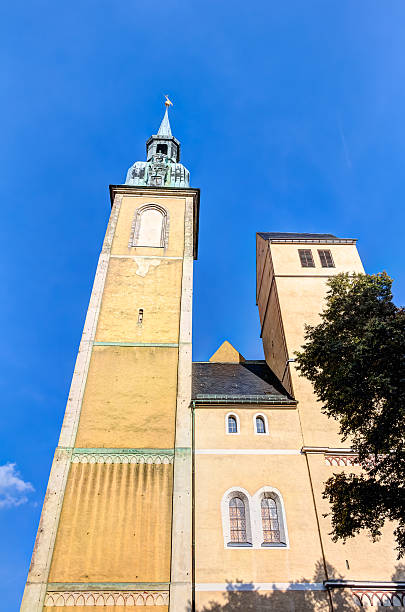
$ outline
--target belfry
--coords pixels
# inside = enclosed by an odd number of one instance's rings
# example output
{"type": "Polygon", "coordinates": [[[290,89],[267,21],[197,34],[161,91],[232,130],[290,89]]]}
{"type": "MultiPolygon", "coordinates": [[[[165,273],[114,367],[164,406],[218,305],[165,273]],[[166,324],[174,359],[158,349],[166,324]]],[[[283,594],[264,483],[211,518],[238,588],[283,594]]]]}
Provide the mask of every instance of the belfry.
{"type": "Polygon", "coordinates": [[[360,471],[357,458],[349,443],[340,441],[337,424],[322,414],[311,384],[296,372],[294,354],[303,345],[305,324],[317,324],[331,275],[364,272],[354,239],[329,234],[261,232],[256,235],[256,294],[265,359],[249,360],[226,340],[208,361],[192,363],[193,262],[198,250],[199,189],[191,188],[189,171],[180,163],[180,143],[172,134],[168,113],[171,103],[166,96],[166,110],[159,131],[146,142],[147,158],[130,166],[125,184],[110,186],[112,208],[94,282],[60,436],[54,458],[21,608],[22,612],[48,612],[64,609],[116,611],[146,607],[162,612],[338,611],[405,605],[404,567],[396,565],[392,531],[388,524],[380,541],[373,544],[363,532],[345,544],[331,542],[327,502],[322,498],[323,483],[335,471],[360,471]]]}

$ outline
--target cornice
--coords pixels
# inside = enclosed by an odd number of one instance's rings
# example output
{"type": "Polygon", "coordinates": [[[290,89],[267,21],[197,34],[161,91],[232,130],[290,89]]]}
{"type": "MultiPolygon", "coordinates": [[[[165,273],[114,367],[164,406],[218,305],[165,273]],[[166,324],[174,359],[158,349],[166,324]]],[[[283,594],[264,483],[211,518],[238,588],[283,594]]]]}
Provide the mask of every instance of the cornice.
{"type": "Polygon", "coordinates": [[[343,455],[357,455],[356,451],[355,451],[350,448],[344,448],[322,447],[308,446],[304,446],[300,449],[302,453],[315,454],[320,454],[343,455]]]}
{"type": "Polygon", "coordinates": [[[267,240],[273,244],[296,244],[294,243],[303,244],[357,244],[357,239],[328,239],[271,239],[267,240]]]}
{"type": "Polygon", "coordinates": [[[389,581],[366,581],[346,580],[340,579],[332,580],[333,579],[324,581],[325,588],[349,588],[360,589],[383,590],[405,590],[405,582],[389,581]]]}
{"type": "Polygon", "coordinates": [[[197,394],[192,400],[194,407],[200,407],[204,405],[244,404],[259,405],[266,405],[295,408],[298,402],[292,399],[284,398],[274,395],[239,395],[231,396],[233,395],[201,394],[197,394]]]}

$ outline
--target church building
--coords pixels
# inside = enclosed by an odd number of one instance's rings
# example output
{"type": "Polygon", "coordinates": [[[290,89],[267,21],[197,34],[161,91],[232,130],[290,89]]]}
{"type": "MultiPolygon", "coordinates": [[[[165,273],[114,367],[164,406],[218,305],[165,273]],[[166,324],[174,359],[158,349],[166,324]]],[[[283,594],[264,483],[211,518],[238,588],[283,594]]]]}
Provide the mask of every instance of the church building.
{"type": "Polygon", "coordinates": [[[171,133],[167,102],[160,129],[146,141],[146,161],[136,162],[128,171],[125,184],[110,186],[111,214],[101,251],[58,444],[56,448],[21,608],[22,612],[49,612],[63,609],[116,611],[146,607],[161,612],[339,611],[405,606],[405,572],[396,560],[392,531],[388,525],[380,542],[374,543],[363,533],[344,544],[331,542],[327,502],[322,498],[323,482],[336,471],[359,472],[356,455],[340,441],[337,423],[322,414],[310,382],[296,373],[294,354],[303,344],[305,323],[317,324],[330,277],[341,272],[364,272],[354,239],[327,234],[258,232],[256,292],[265,360],[250,360],[225,341],[208,361],[192,363],[193,260],[198,256],[199,189],[190,187],[190,173],[180,162],[180,143],[171,133]]]}

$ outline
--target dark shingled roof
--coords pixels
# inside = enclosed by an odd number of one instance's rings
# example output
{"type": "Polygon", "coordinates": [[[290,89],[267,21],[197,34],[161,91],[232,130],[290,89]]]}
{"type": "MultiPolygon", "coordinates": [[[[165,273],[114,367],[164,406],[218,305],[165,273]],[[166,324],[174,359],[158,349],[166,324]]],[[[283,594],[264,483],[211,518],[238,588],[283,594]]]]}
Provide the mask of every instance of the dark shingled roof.
{"type": "Polygon", "coordinates": [[[296,404],[295,400],[289,396],[278,379],[268,366],[265,361],[247,361],[239,363],[197,362],[193,362],[192,398],[198,402],[223,403],[251,403],[296,404]]]}
{"type": "Polygon", "coordinates": [[[266,240],[296,240],[294,239],[303,240],[317,240],[321,239],[333,240],[335,239],[340,240],[336,236],[331,234],[315,233],[308,233],[278,232],[258,232],[259,236],[266,240]]]}

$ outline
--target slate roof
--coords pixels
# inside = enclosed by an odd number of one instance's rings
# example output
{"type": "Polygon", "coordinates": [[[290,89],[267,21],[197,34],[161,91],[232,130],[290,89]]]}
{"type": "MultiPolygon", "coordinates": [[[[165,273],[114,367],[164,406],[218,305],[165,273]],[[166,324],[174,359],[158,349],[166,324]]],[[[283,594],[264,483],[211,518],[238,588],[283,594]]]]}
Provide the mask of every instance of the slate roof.
{"type": "Polygon", "coordinates": [[[252,403],[295,404],[295,400],[285,390],[278,379],[268,366],[265,361],[248,361],[239,363],[197,362],[193,362],[192,398],[199,403],[252,403]]]}

